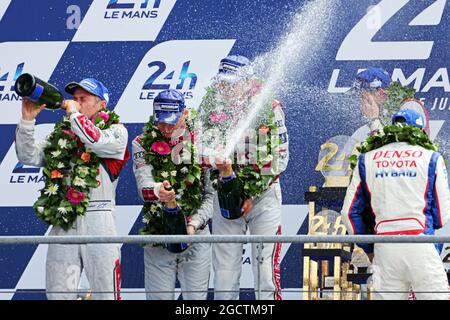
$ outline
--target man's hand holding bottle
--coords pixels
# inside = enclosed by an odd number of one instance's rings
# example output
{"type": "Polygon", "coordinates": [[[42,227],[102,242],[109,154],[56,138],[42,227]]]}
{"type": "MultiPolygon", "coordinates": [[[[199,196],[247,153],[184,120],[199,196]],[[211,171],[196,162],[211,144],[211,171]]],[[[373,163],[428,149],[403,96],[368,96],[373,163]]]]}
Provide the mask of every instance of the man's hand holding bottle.
{"type": "Polygon", "coordinates": [[[32,101],[23,96],[22,101],[22,119],[28,121],[34,121],[37,116],[45,107],[46,105],[44,104],[40,106],[37,105],[32,101]]]}
{"type": "MultiPolygon", "coordinates": [[[[216,161],[215,164],[219,172],[220,177],[231,177],[234,173],[231,160],[220,155],[216,157],[216,161]]],[[[244,217],[250,211],[253,205],[253,200],[251,199],[245,199],[243,204],[241,208],[244,217]]]]}
{"type": "Polygon", "coordinates": [[[65,100],[63,104],[62,103],[62,108],[65,109],[68,116],[73,113],[76,112],[80,112],[81,107],[79,103],[73,100],[65,100]]]}
{"type": "Polygon", "coordinates": [[[233,173],[232,163],[230,159],[222,156],[217,156],[216,159],[215,164],[219,172],[220,177],[228,177],[232,175],[233,173]]]}
{"type": "Polygon", "coordinates": [[[172,202],[176,200],[176,194],[174,190],[172,188],[169,182],[170,181],[164,180],[159,191],[159,198],[161,202],[167,203],[172,202]]]}

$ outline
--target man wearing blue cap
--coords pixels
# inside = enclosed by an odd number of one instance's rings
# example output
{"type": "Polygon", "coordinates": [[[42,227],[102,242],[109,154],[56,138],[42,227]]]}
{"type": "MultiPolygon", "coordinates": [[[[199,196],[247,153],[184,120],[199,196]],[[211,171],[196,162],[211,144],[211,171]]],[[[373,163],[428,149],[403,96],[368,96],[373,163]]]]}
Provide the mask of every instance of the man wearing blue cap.
{"type": "MultiPolygon", "coordinates": [[[[415,235],[420,236],[434,234],[435,230],[443,227],[450,217],[450,195],[446,168],[442,155],[435,151],[432,143],[423,130],[425,121],[421,114],[414,110],[405,109],[393,114],[392,121],[397,130],[391,130],[391,136],[399,129],[410,133],[410,137],[400,133],[380,147],[361,154],[350,184],[348,188],[341,213],[349,234],[365,234],[373,227],[376,235],[415,235]],[[371,206],[373,224],[362,216],[367,203],[371,206]],[[420,139],[413,140],[420,135],[420,139]]],[[[446,273],[438,252],[432,243],[377,243],[373,245],[361,245],[368,255],[373,257],[373,282],[375,299],[408,299],[410,287],[418,299],[449,299],[448,282],[446,273]]]]}
{"type": "MultiPolygon", "coordinates": [[[[284,113],[281,103],[269,96],[244,135],[236,145],[233,152],[239,160],[235,163],[221,161],[221,154],[216,155],[214,164],[219,171],[218,184],[236,183],[257,186],[257,190],[250,197],[245,188],[242,194],[245,198],[241,210],[241,216],[231,217],[226,209],[215,206],[212,232],[216,235],[244,235],[248,230],[255,235],[272,235],[281,234],[282,199],[279,177],[286,168],[289,160],[289,145],[284,113]],[[270,160],[264,166],[256,160],[258,156],[252,153],[254,144],[250,142],[252,135],[247,133],[270,135],[272,142],[271,147],[270,160]],[[244,176],[243,172],[250,172],[250,178],[244,176]],[[254,175],[259,177],[253,180],[254,175]]],[[[251,113],[252,99],[262,92],[263,83],[254,77],[250,60],[240,55],[229,55],[220,61],[219,71],[200,107],[202,124],[206,130],[218,131],[216,136],[223,142],[230,143],[226,140],[234,137],[239,130],[243,119],[247,119],[251,113]]],[[[242,243],[213,243],[214,295],[215,300],[230,300],[239,298],[243,245],[242,243]]],[[[257,299],[268,300],[281,300],[280,271],[280,261],[281,243],[265,243],[260,249],[258,244],[252,244],[252,262],[255,293],[259,291],[259,284],[261,295],[255,294],[257,299]]]]}
{"type": "MultiPolygon", "coordinates": [[[[22,118],[17,126],[16,137],[16,152],[19,160],[24,164],[43,167],[46,178],[46,185],[34,206],[39,216],[52,226],[49,235],[60,236],[85,235],[106,236],[116,236],[115,209],[115,192],[120,171],[125,165],[128,159],[127,143],[128,137],[127,129],[106,108],[109,98],[107,88],[99,81],[91,78],[66,85],[66,91],[73,96],[73,100],[65,100],[65,106],[68,119],[56,125],[52,134],[43,141],[34,141],[35,118],[46,105],[35,106],[33,102],[24,98],[22,102],[22,118]]],[[[81,273],[84,269],[91,286],[92,299],[109,299],[120,298],[120,250],[118,244],[85,244],[79,245],[49,244],[46,263],[46,286],[48,299],[76,299],[81,273]]]]}
{"type": "Polygon", "coordinates": [[[358,73],[352,88],[351,91],[360,93],[361,105],[361,110],[364,116],[368,118],[370,122],[369,125],[370,131],[373,132],[381,129],[383,125],[380,120],[381,116],[382,116],[380,108],[387,99],[385,89],[389,87],[391,80],[389,74],[381,68],[376,67],[372,67],[358,73]]]}
{"type": "MultiPolygon", "coordinates": [[[[184,215],[183,227],[188,235],[209,235],[208,222],[212,216],[213,190],[209,178],[209,172],[203,169],[199,163],[192,162],[191,156],[195,154],[195,140],[196,130],[195,121],[186,107],[183,95],[180,91],[170,89],[160,92],[155,98],[153,104],[153,115],[145,126],[144,132],[133,140],[133,167],[139,195],[144,202],[143,213],[144,227],[140,230],[141,234],[157,235],[166,233],[175,226],[167,226],[167,216],[172,215],[184,215]],[[179,153],[183,159],[178,158],[179,153]],[[184,155],[189,155],[187,159],[184,155]]],[[[211,243],[195,243],[191,245],[181,245],[181,249],[175,251],[171,246],[147,245],[144,249],[145,281],[146,297],[150,300],[174,300],[175,283],[178,278],[184,300],[205,300],[207,296],[211,262],[211,243]]]]}

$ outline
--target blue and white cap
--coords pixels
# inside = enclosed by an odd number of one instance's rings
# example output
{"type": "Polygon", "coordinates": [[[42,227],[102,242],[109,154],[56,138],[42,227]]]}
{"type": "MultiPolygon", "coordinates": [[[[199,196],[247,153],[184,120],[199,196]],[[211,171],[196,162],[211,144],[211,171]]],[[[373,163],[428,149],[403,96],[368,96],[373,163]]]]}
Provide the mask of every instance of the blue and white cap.
{"type": "Polygon", "coordinates": [[[418,112],[414,110],[410,109],[404,109],[395,113],[392,117],[392,123],[405,123],[408,125],[410,125],[423,129],[425,125],[425,121],[422,115],[418,112]]]}
{"type": "Polygon", "coordinates": [[[155,98],[153,102],[153,115],[155,123],[164,123],[172,125],[176,124],[181,116],[185,107],[185,100],[183,95],[180,91],[172,89],[168,89],[160,92],[155,98]]]}
{"type": "Polygon", "coordinates": [[[220,62],[218,74],[218,78],[221,80],[226,80],[233,81],[252,76],[253,74],[253,69],[250,60],[244,56],[240,55],[228,55],[227,57],[223,58],[220,62]]]}
{"type": "Polygon", "coordinates": [[[391,82],[391,79],[388,72],[381,68],[376,67],[372,67],[358,73],[354,82],[351,90],[370,90],[383,89],[388,88],[391,82]]]}
{"type": "Polygon", "coordinates": [[[91,78],[86,78],[79,82],[72,82],[68,83],[65,87],[65,91],[70,94],[73,95],[75,91],[77,88],[81,88],[86,91],[98,97],[107,103],[109,102],[109,92],[107,88],[103,85],[103,83],[95,79],[91,78]]]}

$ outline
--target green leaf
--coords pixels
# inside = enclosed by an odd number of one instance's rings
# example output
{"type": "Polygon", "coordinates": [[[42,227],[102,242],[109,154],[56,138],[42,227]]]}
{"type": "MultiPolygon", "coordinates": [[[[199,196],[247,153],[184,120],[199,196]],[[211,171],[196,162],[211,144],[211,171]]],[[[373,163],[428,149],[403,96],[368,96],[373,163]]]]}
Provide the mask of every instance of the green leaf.
{"type": "MultiPolygon", "coordinates": [[[[426,149],[435,151],[439,151],[439,145],[432,142],[426,133],[422,130],[420,128],[408,125],[403,125],[397,123],[393,125],[383,127],[383,134],[375,136],[370,136],[361,144],[361,153],[366,153],[393,142],[406,142],[412,145],[419,145],[426,149]]],[[[352,169],[356,164],[357,159],[355,155],[351,155],[349,159],[352,169]]]]}

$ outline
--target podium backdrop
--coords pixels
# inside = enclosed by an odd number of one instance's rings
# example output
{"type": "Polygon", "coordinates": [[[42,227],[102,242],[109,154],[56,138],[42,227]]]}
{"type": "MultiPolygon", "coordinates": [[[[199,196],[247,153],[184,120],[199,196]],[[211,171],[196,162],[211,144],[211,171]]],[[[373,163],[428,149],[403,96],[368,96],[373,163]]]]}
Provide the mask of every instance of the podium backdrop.
{"type": "MultiPolygon", "coordinates": [[[[357,100],[351,101],[342,94],[351,85],[358,70],[372,66],[381,66],[392,74],[392,79],[415,88],[424,100],[430,118],[431,135],[441,143],[443,153],[448,160],[450,130],[448,124],[450,116],[448,64],[449,60],[450,8],[447,0],[338,0],[327,1],[275,0],[133,0],[0,0],[0,235],[44,235],[48,230],[47,226],[37,219],[31,207],[43,185],[42,169],[25,166],[18,162],[15,154],[14,133],[20,114],[20,101],[12,87],[16,78],[23,72],[29,72],[62,88],[67,82],[95,76],[110,89],[111,107],[118,112],[129,131],[130,140],[141,132],[143,124],[152,112],[152,100],[161,88],[179,88],[184,92],[189,107],[197,108],[221,58],[230,53],[247,55],[250,59],[263,56],[272,60],[270,53],[289,30],[290,22],[295,14],[314,2],[328,10],[325,23],[306,22],[294,43],[311,42],[316,46],[306,45],[301,61],[289,61],[289,72],[277,97],[284,102],[290,141],[290,163],[281,180],[283,191],[283,234],[307,233],[306,219],[307,208],[302,195],[310,185],[322,186],[325,175],[349,175],[343,160],[352,150],[353,141],[364,135],[367,121],[360,112],[357,100]],[[333,172],[324,171],[324,163],[337,165],[333,172]],[[328,155],[333,156],[326,163],[319,161],[328,155]]],[[[44,264],[47,245],[9,245],[0,247],[0,299],[41,299],[45,295],[20,292],[45,288],[44,264]]],[[[140,210],[142,203],[138,197],[130,161],[121,176],[117,192],[117,219],[119,234],[136,234],[141,224],[140,210]]],[[[143,252],[140,246],[124,245],[122,249],[123,295],[125,299],[142,299],[145,295],[126,292],[143,290],[143,252]]],[[[282,251],[281,286],[288,290],[301,288],[302,269],[301,246],[285,244],[282,251]]],[[[62,112],[42,111],[37,120],[37,135],[44,137],[61,118],[62,112]]],[[[253,288],[249,245],[242,254],[244,267],[241,284],[242,288],[253,288]]],[[[284,298],[299,299],[302,294],[284,292],[284,298]]],[[[243,294],[242,298],[254,298],[253,294],[243,294]]],[[[449,250],[443,250],[443,259],[449,250]]]]}

